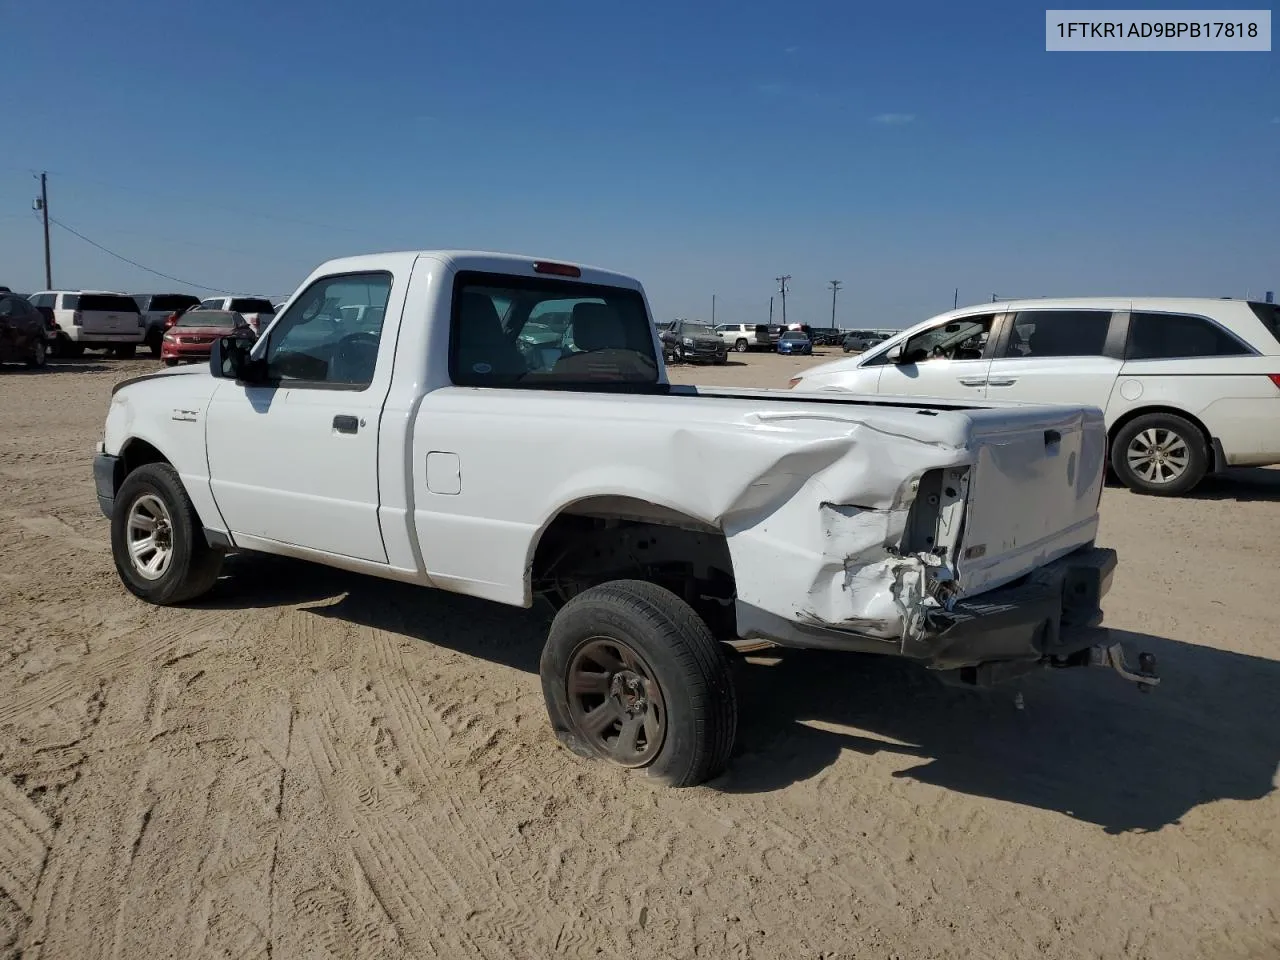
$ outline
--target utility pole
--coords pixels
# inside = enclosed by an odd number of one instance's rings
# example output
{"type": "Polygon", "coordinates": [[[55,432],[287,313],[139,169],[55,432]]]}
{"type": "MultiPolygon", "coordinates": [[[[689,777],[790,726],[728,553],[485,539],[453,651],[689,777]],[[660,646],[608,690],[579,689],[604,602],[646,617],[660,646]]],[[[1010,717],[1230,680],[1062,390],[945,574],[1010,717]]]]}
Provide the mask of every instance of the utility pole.
{"type": "Polygon", "coordinates": [[[841,280],[832,280],[828,282],[832,292],[832,300],[831,323],[832,329],[836,328],[836,299],[838,290],[843,285],[841,280]]]}
{"type": "Polygon", "coordinates": [[[716,322],[716,296],[713,292],[712,296],[711,313],[711,323],[713,327],[716,322]]]}
{"type": "Polygon", "coordinates": [[[792,275],[784,275],[776,278],[781,295],[782,307],[782,324],[784,328],[787,326],[786,304],[787,287],[792,275]]]}
{"type": "Polygon", "coordinates": [[[39,177],[41,185],[41,196],[35,200],[32,207],[42,212],[43,222],[44,258],[45,264],[46,290],[52,289],[51,258],[49,228],[49,217],[47,195],[47,173],[42,172],[39,177]]]}
{"type": "Polygon", "coordinates": [[[769,325],[772,326],[773,316],[774,297],[771,295],[769,303],[769,325]]]}
{"type": "Polygon", "coordinates": [[[953,309],[958,309],[958,288],[955,288],[955,291],[953,299],[953,309]]]}

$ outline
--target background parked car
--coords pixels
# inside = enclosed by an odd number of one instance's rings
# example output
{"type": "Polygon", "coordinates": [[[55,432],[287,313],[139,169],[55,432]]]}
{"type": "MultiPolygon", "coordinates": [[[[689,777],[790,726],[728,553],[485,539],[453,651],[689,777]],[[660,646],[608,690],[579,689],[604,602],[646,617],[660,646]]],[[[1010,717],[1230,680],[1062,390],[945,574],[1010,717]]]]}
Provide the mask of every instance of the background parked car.
{"type": "Polygon", "coordinates": [[[30,367],[43,367],[46,361],[47,345],[44,333],[44,318],[29,301],[11,293],[0,293],[0,362],[24,362],[30,367]]]}
{"type": "Polygon", "coordinates": [[[167,366],[173,366],[183,361],[208,361],[214,341],[221,337],[230,336],[242,337],[251,340],[256,338],[256,334],[241,314],[231,311],[203,309],[184,311],[163,334],[161,356],[167,366]]]}
{"type": "Polygon", "coordinates": [[[753,349],[772,349],[776,341],[776,337],[771,336],[768,324],[735,324],[719,324],[714,329],[725,343],[727,348],[741,353],[753,349]]]}
{"type": "Polygon", "coordinates": [[[777,344],[777,353],[785,354],[811,355],[813,351],[813,346],[812,342],[805,332],[798,330],[789,330],[782,335],[777,344]]]}
{"type": "Polygon", "coordinates": [[[792,379],[792,387],[968,400],[1008,400],[1038,403],[1086,403],[1102,408],[1107,419],[1110,467],[1121,482],[1140,493],[1185,495],[1207,474],[1229,467],[1280,464],[1280,306],[1243,300],[1167,298],[1077,299],[1012,301],[970,307],[937,316],[896,335],[861,356],[815,367],[792,379]]]}
{"type": "Polygon", "coordinates": [[[225,310],[240,313],[245,319],[256,334],[260,332],[273,320],[276,308],[268,298],[243,296],[228,296],[215,298],[207,298],[201,301],[200,305],[202,309],[225,310]]]}
{"type": "Polygon", "coordinates": [[[842,343],[843,335],[839,329],[832,327],[813,327],[808,331],[810,337],[811,343],[816,346],[823,346],[836,345],[842,343]]]}
{"type": "Polygon", "coordinates": [[[709,362],[723,365],[727,359],[727,348],[725,343],[710,325],[678,320],[669,323],[659,330],[664,347],[664,353],[672,362],[709,362]]]}
{"type": "Polygon", "coordinates": [[[155,294],[134,294],[133,298],[138,304],[144,322],[144,341],[154,356],[161,357],[161,345],[166,322],[170,316],[179,316],[192,307],[199,305],[200,301],[197,297],[187,294],[157,293],[155,294]]]}
{"type": "Polygon", "coordinates": [[[842,343],[843,352],[858,352],[865,351],[889,338],[887,334],[870,331],[853,331],[845,334],[842,343]]]}
{"type": "Polygon", "coordinates": [[[122,357],[133,357],[144,336],[142,317],[136,301],[128,295],[107,291],[42,291],[30,296],[29,301],[46,319],[56,322],[57,355],[62,356],[80,356],[87,349],[103,349],[122,357]]]}

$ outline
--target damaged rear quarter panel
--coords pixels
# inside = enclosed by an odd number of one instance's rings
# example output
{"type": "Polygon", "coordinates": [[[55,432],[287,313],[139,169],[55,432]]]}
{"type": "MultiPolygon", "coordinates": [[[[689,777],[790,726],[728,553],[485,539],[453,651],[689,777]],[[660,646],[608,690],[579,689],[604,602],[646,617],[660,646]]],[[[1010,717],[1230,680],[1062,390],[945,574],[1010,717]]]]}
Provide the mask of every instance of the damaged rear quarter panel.
{"type": "Polygon", "coordinates": [[[924,592],[931,559],[925,555],[897,555],[921,478],[930,470],[968,466],[971,456],[960,437],[950,430],[924,431],[908,437],[897,422],[877,423],[874,417],[842,418],[846,428],[833,438],[831,417],[760,416],[759,432],[782,431],[793,444],[807,431],[823,435],[779,458],[753,476],[721,518],[733,561],[737,589],[740,633],[750,637],[762,611],[798,624],[849,631],[888,642],[898,640],[923,618],[924,592]]]}

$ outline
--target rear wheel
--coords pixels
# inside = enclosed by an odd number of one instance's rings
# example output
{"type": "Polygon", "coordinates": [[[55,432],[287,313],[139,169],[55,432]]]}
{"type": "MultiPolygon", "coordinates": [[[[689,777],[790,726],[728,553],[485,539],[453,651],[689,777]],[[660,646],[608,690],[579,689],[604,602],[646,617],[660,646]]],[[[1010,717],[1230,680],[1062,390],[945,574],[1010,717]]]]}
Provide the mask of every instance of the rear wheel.
{"type": "Polygon", "coordinates": [[[734,345],[734,350],[740,353],[744,353],[748,351],[748,341],[744,338],[739,338],[734,345]]]}
{"type": "Polygon", "coordinates": [[[42,368],[46,365],[47,359],[47,350],[44,338],[40,337],[36,341],[33,348],[31,356],[27,359],[26,364],[29,368],[42,368]]]}
{"type": "Polygon", "coordinates": [[[619,580],[592,587],[571,599],[556,616],[541,658],[540,671],[545,701],[556,738],[575,753],[640,771],[670,786],[692,786],[718,775],[727,764],[736,731],[737,705],[727,660],[705,623],[686,602],[667,589],[645,581],[619,580]]]}
{"type": "Polygon", "coordinates": [[[1188,420],[1172,414],[1154,413],[1136,417],[1116,434],[1111,451],[1111,465],[1118,479],[1127,487],[1139,493],[1163,496],[1177,496],[1187,493],[1196,486],[1207,472],[1209,464],[1208,447],[1200,430],[1188,420]]]}
{"type": "Polygon", "coordinates": [[[162,337],[157,330],[148,337],[147,344],[150,350],[152,357],[159,358],[162,350],[162,337]]]}
{"type": "Polygon", "coordinates": [[[59,341],[59,348],[58,352],[60,356],[73,357],[80,357],[84,355],[85,349],[84,345],[73,341],[63,335],[59,341]]]}
{"type": "Polygon", "coordinates": [[[113,353],[120,358],[127,359],[135,357],[136,353],[136,344],[128,344],[115,347],[113,353]]]}
{"type": "Polygon", "coordinates": [[[128,590],[148,602],[160,605],[183,603],[198,598],[214,586],[224,553],[208,546],[193,506],[174,468],[164,462],[143,465],[128,475],[117,493],[111,519],[111,538],[113,557],[118,574],[128,590]]]}

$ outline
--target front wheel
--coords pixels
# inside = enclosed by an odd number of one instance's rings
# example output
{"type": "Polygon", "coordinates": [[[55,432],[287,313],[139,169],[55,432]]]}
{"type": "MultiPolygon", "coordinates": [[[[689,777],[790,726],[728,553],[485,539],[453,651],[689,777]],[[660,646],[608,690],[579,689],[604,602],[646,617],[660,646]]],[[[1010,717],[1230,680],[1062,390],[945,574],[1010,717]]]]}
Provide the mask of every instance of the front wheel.
{"type": "Polygon", "coordinates": [[[726,658],[705,623],[685,601],[667,589],[641,580],[619,580],[592,587],[571,599],[556,615],[539,666],[545,702],[556,737],[576,754],[635,769],[670,786],[693,786],[717,775],[727,764],[738,724],[736,698],[726,658]]]}
{"type": "Polygon", "coordinates": [[[145,464],[128,475],[117,493],[111,519],[111,544],[116,569],[125,587],[141,599],[157,605],[177,604],[196,599],[214,586],[224,553],[208,546],[193,506],[175,469],[167,463],[145,464]]]}
{"type": "Polygon", "coordinates": [[[1111,447],[1111,465],[1118,479],[1127,487],[1139,493],[1162,496],[1180,496],[1194,488],[1207,472],[1209,464],[1208,448],[1203,435],[1196,426],[1184,418],[1172,414],[1154,413],[1137,417],[1117,433],[1111,447]]]}
{"type": "Polygon", "coordinates": [[[176,366],[180,361],[176,358],[168,358],[164,359],[164,365],[171,367],[176,366]]]}

